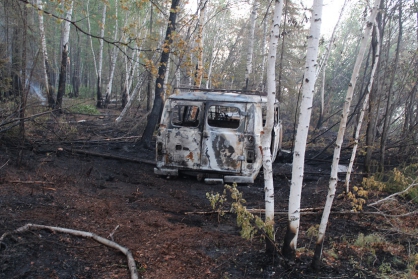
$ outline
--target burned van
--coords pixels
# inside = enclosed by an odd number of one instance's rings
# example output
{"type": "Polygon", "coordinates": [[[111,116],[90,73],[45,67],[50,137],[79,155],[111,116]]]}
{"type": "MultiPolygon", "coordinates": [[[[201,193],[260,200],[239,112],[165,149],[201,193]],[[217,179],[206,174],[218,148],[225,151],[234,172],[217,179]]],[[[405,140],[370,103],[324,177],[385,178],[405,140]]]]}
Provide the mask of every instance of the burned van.
{"type": "MultiPolygon", "coordinates": [[[[262,165],[262,156],[260,150],[263,126],[265,122],[267,98],[264,94],[249,94],[229,92],[222,92],[197,91],[178,93],[170,96],[165,102],[156,140],[156,160],[157,164],[154,170],[155,174],[167,176],[177,176],[181,173],[197,175],[198,179],[203,179],[208,183],[236,182],[241,183],[253,183],[262,165]]],[[[271,150],[274,160],[281,148],[281,123],[278,115],[278,102],[276,100],[274,126],[272,133],[271,150]]]]}

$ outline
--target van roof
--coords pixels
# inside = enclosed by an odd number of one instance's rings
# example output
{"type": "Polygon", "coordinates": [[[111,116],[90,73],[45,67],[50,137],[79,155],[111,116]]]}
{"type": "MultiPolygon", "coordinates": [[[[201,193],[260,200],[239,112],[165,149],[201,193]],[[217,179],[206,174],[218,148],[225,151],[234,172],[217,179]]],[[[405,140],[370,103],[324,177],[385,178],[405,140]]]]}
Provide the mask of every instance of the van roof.
{"type": "Polygon", "coordinates": [[[170,99],[179,100],[183,100],[206,101],[214,101],[233,102],[256,103],[263,102],[267,102],[267,96],[254,95],[239,93],[219,91],[213,91],[209,92],[201,91],[194,91],[192,92],[181,92],[175,93],[169,96],[170,99]]]}

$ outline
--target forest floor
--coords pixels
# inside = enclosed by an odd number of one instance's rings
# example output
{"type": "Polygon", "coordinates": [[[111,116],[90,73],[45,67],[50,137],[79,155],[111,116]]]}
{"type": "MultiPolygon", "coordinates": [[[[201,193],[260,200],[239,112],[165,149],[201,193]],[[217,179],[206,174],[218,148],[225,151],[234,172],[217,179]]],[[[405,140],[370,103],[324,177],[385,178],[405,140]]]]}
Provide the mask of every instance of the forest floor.
{"type": "MultiPolygon", "coordinates": [[[[366,213],[377,209],[365,207],[362,214],[350,212],[351,206],[347,199],[335,199],[325,242],[321,270],[315,273],[310,267],[321,210],[327,193],[330,159],[307,162],[302,197],[302,207],[307,211],[302,215],[296,262],[290,265],[285,263],[280,256],[273,258],[265,255],[263,239],[258,235],[251,241],[241,238],[234,214],[219,215],[213,212],[205,193],[223,192],[223,185],[208,185],[187,176],[169,180],[153,175],[154,152],[138,147],[142,128],[137,125],[142,114],[134,113],[120,126],[113,125],[118,111],[102,110],[100,116],[65,114],[60,116],[46,115],[27,122],[27,140],[23,148],[19,148],[16,133],[9,131],[0,136],[0,234],[12,231],[28,223],[47,225],[91,232],[106,238],[112,233],[114,241],[130,249],[136,262],[140,278],[241,278],[417,278],[418,248],[416,230],[418,223],[416,216],[398,218],[366,213]]],[[[47,230],[33,230],[23,233],[14,233],[6,237],[0,248],[0,278],[129,278],[126,258],[122,253],[91,240],[47,230]]],[[[281,245],[285,234],[291,170],[290,158],[274,164],[276,241],[281,245]]],[[[264,209],[263,176],[261,172],[254,184],[237,186],[247,201],[247,208],[264,209]]],[[[385,193],[369,193],[369,202],[384,197],[385,193]]],[[[385,206],[393,208],[406,201],[401,200],[385,206]]],[[[360,175],[355,175],[353,185],[358,185],[360,175]]],[[[337,196],[342,192],[343,183],[339,182],[337,196]]],[[[409,204],[409,211],[416,210],[416,204],[409,204]]],[[[408,212],[401,208],[396,214],[408,212]]]]}

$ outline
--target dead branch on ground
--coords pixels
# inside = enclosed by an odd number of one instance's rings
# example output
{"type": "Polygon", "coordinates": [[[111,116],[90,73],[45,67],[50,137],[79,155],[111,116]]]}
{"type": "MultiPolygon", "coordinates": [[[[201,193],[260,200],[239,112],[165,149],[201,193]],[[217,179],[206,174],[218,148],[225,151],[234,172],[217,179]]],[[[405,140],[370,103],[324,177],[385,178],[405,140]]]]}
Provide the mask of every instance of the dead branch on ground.
{"type": "Polygon", "coordinates": [[[65,233],[86,238],[92,239],[102,244],[120,251],[127,257],[128,265],[130,272],[131,279],[138,279],[137,267],[134,259],[129,249],[123,246],[122,246],[115,242],[99,236],[93,233],[89,232],[76,230],[65,228],[49,226],[34,224],[29,223],[11,232],[7,232],[3,234],[0,238],[0,243],[3,242],[4,238],[12,234],[16,233],[20,233],[32,230],[33,229],[45,229],[49,230],[53,232],[58,232],[65,233]]]}
{"type": "Polygon", "coordinates": [[[7,162],[0,167],[0,169],[1,169],[7,165],[10,160],[11,159],[7,160],[7,162]]]}
{"type": "Polygon", "coordinates": [[[369,206],[374,206],[383,202],[385,202],[392,199],[397,196],[401,195],[407,192],[412,188],[418,185],[418,183],[413,183],[410,185],[404,190],[400,192],[398,192],[388,196],[389,197],[384,198],[373,203],[369,204],[369,206]]]}

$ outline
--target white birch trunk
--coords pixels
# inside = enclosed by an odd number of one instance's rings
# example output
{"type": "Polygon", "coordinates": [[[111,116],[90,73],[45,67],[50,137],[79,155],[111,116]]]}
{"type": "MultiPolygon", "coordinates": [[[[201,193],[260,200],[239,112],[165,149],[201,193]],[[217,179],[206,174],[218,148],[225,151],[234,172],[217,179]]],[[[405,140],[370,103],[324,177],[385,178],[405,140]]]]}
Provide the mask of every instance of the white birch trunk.
{"type": "Polygon", "coordinates": [[[176,86],[177,88],[180,87],[181,83],[181,77],[180,64],[180,60],[178,57],[178,65],[180,65],[176,67],[175,77],[176,79],[176,86]]]}
{"type": "Polygon", "coordinates": [[[262,46],[263,44],[262,51],[262,57],[263,57],[260,74],[259,90],[263,92],[264,90],[264,80],[265,68],[267,57],[267,45],[266,41],[267,33],[267,22],[268,21],[264,20],[263,27],[263,33],[262,46]]]}
{"type": "Polygon", "coordinates": [[[343,111],[335,146],[328,191],[327,197],[319,228],[318,237],[316,245],[314,258],[312,264],[313,268],[317,269],[319,268],[320,260],[322,253],[322,248],[327,226],[336,189],[337,183],[338,167],[340,154],[345,132],[348,116],[353,94],[358,77],[359,72],[368,43],[371,36],[372,29],[378,10],[380,0],[375,0],[372,9],[372,11],[366,23],[364,34],[360,45],[359,52],[357,56],[352,75],[350,80],[350,84],[346,94],[345,102],[343,107],[343,111]]]}
{"type": "Polygon", "coordinates": [[[128,95],[132,95],[129,93],[131,90],[133,82],[136,72],[138,65],[137,58],[138,60],[139,54],[139,50],[136,50],[132,59],[133,61],[132,63],[131,61],[130,68],[131,70],[129,76],[128,85],[128,95]]]}
{"type": "Polygon", "coordinates": [[[203,55],[204,35],[203,37],[204,27],[205,15],[206,5],[208,0],[201,0],[200,3],[200,12],[198,24],[198,34],[197,38],[198,50],[198,61],[196,74],[195,87],[200,88],[202,80],[203,72],[203,55]]]}
{"type": "MultiPolygon", "coordinates": [[[[110,72],[109,79],[108,83],[106,87],[106,96],[105,94],[106,104],[110,101],[114,76],[114,74],[116,66],[116,61],[118,53],[118,49],[115,44],[113,48],[112,54],[110,60],[111,58],[110,72]]],[[[116,21],[115,26],[114,37],[114,41],[116,41],[118,36],[118,3],[115,3],[115,15],[116,21]]]]}
{"type": "Polygon", "coordinates": [[[309,129],[314,91],[314,87],[316,80],[316,74],[318,66],[317,58],[318,56],[318,48],[320,36],[320,31],[322,20],[322,12],[323,0],[314,0],[312,14],[310,22],[310,30],[308,38],[308,42],[305,67],[304,77],[302,89],[302,98],[300,106],[293,158],[292,175],[290,194],[289,198],[288,219],[288,226],[283,247],[283,254],[289,260],[294,260],[296,251],[300,220],[300,205],[303,179],[306,144],[309,129]]]}
{"type": "Polygon", "coordinates": [[[252,7],[252,11],[250,17],[250,21],[249,40],[247,54],[246,66],[245,79],[245,89],[248,90],[249,80],[252,73],[253,63],[254,42],[255,26],[259,4],[258,0],[254,0],[252,7]]]}
{"type": "MultiPolygon", "coordinates": [[[[102,72],[103,60],[103,55],[104,41],[105,40],[101,39],[99,41],[99,47],[100,45],[99,52],[98,71],[98,77],[101,81],[102,72]]],[[[103,38],[104,36],[105,28],[106,14],[107,6],[108,5],[104,4],[102,15],[102,19],[100,29],[100,37],[103,38]]]]}
{"type": "MultiPolygon", "coordinates": [[[[217,27],[217,31],[214,38],[214,41],[211,54],[210,62],[208,70],[208,76],[206,84],[206,89],[209,89],[211,85],[211,80],[213,65],[218,55],[220,48],[217,49],[215,54],[214,50],[217,48],[220,37],[221,27],[217,27]]],[[[220,22],[222,22],[224,17],[221,17],[220,22]]]]}
{"type": "Polygon", "coordinates": [[[379,27],[378,29],[377,25],[375,21],[375,29],[377,33],[376,37],[377,43],[374,64],[371,73],[370,81],[369,82],[366,93],[365,98],[363,102],[359,118],[358,123],[355,134],[354,144],[346,176],[346,194],[349,190],[350,179],[355,159],[359,141],[359,137],[362,124],[365,112],[367,109],[369,101],[370,92],[372,88],[375,73],[378,65],[380,54],[379,27]]]}
{"type": "MultiPolygon", "coordinates": [[[[136,85],[133,91],[132,95],[127,102],[121,113],[115,120],[116,125],[120,123],[123,119],[125,117],[126,113],[129,109],[131,106],[132,102],[140,92],[140,88],[142,85],[145,79],[145,75],[144,73],[136,85]]],[[[137,97],[140,98],[140,96],[137,97]]]]}
{"type": "MultiPolygon", "coordinates": [[[[47,95],[49,101],[52,96],[50,96],[51,92],[50,93],[49,82],[49,78],[47,72],[48,55],[47,52],[46,39],[44,25],[43,12],[39,12],[38,14],[41,45],[43,59],[42,64],[42,69],[44,77],[44,83],[47,95]]],[[[36,3],[39,9],[43,11],[43,4],[41,0],[36,0],[36,3]]]]}
{"type": "Polygon", "coordinates": [[[265,200],[265,221],[268,226],[271,226],[272,240],[266,240],[266,249],[267,253],[273,253],[274,250],[271,244],[274,242],[274,189],[273,176],[271,146],[271,135],[274,123],[274,105],[276,98],[276,87],[275,66],[277,50],[279,35],[280,35],[279,28],[283,7],[283,0],[276,0],[274,12],[272,29],[270,35],[267,76],[267,113],[265,126],[263,130],[264,134],[263,133],[261,145],[263,160],[265,200]]]}
{"type": "MultiPolygon", "coordinates": [[[[128,103],[130,98],[129,95],[129,84],[130,74],[132,66],[132,62],[129,59],[127,55],[125,55],[125,75],[124,86],[124,90],[123,94],[122,99],[125,98],[127,104],[127,101],[128,103]]],[[[125,54],[127,50],[127,48],[126,47],[125,50],[125,54]]]]}
{"type": "Polygon", "coordinates": [[[99,59],[98,63],[97,82],[97,106],[98,108],[102,107],[103,104],[101,88],[102,88],[102,76],[103,56],[104,41],[103,39],[105,30],[106,12],[107,8],[107,4],[105,2],[104,5],[102,15],[102,20],[100,26],[100,35],[101,39],[99,41],[99,59]]]}
{"type": "Polygon", "coordinates": [[[62,40],[62,44],[63,48],[66,48],[68,52],[68,45],[70,33],[70,24],[72,17],[73,7],[74,1],[71,1],[70,6],[67,12],[66,13],[66,21],[64,22],[63,35],[62,40]]]}
{"type": "MultiPolygon", "coordinates": [[[[98,75],[98,71],[96,59],[93,44],[92,38],[93,37],[89,36],[90,44],[92,53],[94,68],[95,68],[96,78],[98,75]]],[[[91,34],[90,16],[89,5],[90,0],[87,0],[87,17],[88,33],[91,34]]]]}
{"type": "Polygon", "coordinates": [[[60,72],[58,90],[57,94],[56,107],[61,110],[63,97],[65,94],[66,76],[67,60],[69,45],[68,47],[69,40],[72,14],[74,1],[71,1],[70,5],[66,13],[65,20],[62,32],[61,43],[62,48],[61,57],[60,72]]]}

